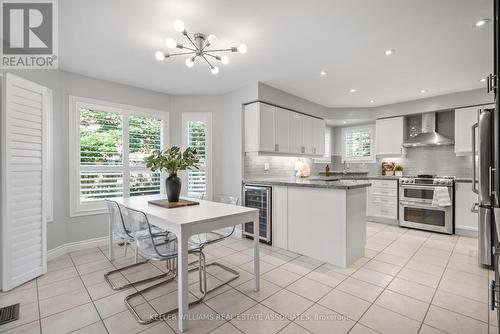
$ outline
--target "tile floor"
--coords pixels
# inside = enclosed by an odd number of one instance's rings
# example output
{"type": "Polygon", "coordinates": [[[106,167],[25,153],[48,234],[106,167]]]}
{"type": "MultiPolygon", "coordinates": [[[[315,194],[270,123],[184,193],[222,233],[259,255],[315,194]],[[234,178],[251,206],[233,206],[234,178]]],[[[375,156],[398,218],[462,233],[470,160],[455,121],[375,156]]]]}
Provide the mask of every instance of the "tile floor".
{"type": "MultiPolygon", "coordinates": [[[[347,269],[340,268],[274,247],[261,246],[261,291],[255,292],[252,288],[252,245],[250,241],[233,238],[206,248],[207,260],[216,259],[241,271],[240,278],[209,294],[203,303],[193,307],[190,333],[423,333],[498,333],[495,314],[488,309],[488,283],[493,273],[477,266],[477,239],[436,234],[373,223],[367,223],[368,236],[366,256],[347,269]]],[[[137,323],[126,309],[123,300],[126,295],[145,286],[137,286],[124,291],[112,291],[104,281],[103,273],[132,262],[132,251],[125,258],[122,247],[117,247],[118,258],[112,262],[108,260],[106,247],[89,249],[62,256],[49,262],[47,274],[8,293],[0,293],[0,307],[16,302],[21,302],[21,319],[0,327],[0,333],[174,333],[177,329],[176,319],[170,319],[145,326],[137,323]]],[[[146,315],[164,311],[170,307],[176,307],[177,296],[176,291],[177,284],[173,282],[133,300],[142,314],[146,315]]],[[[113,278],[118,284],[161,273],[165,268],[164,263],[150,263],[129,270],[113,278]]],[[[212,267],[210,271],[209,284],[213,284],[224,278],[226,274],[212,267]]],[[[191,275],[192,294],[196,295],[196,275],[191,275]]]]}

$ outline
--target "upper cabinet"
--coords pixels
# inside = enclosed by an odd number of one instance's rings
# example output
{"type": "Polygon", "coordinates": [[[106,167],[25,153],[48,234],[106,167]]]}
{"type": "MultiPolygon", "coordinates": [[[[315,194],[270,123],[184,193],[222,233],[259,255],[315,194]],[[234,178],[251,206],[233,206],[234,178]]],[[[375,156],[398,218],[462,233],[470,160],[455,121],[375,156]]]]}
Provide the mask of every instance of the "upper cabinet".
{"type": "Polygon", "coordinates": [[[245,106],[244,112],[245,130],[245,152],[250,153],[272,153],[317,156],[323,155],[325,150],[325,124],[324,120],[260,102],[256,102],[245,106]]]}
{"type": "Polygon", "coordinates": [[[405,117],[395,117],[391,118],[380,119],[376,120],[376,155],[395,156],[399,156],[403,154],[402,145],[404,141],[405,117]]]}
{"type": "Polygon", "coordinates": [[[303,139],[303,115],[298,113],[290,112],[289,118],[290,134],[290,153],[295,154],[304,154],[303,147],[303,143],[302,145],[303,139]]]}
{"type": "MultiPolygon", "coordinates": [[[[455,154],[458,156],[464,156],[472,154],[472,128],[473,124],[478,122],[478,112],[481,107],[470,107],[468,108],[461,108],[455,110],[455,154]]],[[[476,137],[477,140],[477,134],[476,137]]]]}

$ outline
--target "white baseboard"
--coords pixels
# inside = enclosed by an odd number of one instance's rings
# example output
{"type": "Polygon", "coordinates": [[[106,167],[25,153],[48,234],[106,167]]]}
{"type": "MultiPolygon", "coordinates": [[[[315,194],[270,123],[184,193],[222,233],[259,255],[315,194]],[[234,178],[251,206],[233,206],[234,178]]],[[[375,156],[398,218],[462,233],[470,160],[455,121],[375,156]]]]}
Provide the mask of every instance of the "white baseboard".
{"type": "Polygon", "coordinates": [[[96,238],[84,240],[76,242],[68,243],[64,244],[52,249],[48,250],[47,254],[47,258],[49,261],[65,254],[72,252],[86,249],[96,247],[107,245],[109,237],[105,236],[105,237],[96,238]]]}
{"type": "Polygon", "coordinates": [[[477,229],[472,228],[468,227],[455,227],[455,234],[462,236],[477,238],[478,238],[478,233],[477,229]]]}

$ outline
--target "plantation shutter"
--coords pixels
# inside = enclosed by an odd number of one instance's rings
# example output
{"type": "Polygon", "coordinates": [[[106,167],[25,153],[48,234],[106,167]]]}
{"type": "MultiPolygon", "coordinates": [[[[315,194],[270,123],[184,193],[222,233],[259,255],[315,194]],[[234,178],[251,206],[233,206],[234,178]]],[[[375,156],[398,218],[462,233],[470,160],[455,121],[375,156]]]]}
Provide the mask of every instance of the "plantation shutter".
{"type": "Polygon", "coordinates": [[[80,205],[91,205],[97,202],[102,201],[106,198],[123,197],[123,172],[122,168],[123,162],[123,116],[118,113],[91,109],[83,107],[79,109],[80,121],[80,205]]]}
{"type": "Polygon", "coordinates": [[[198,169],[189,170],[184,174],[183,181],[187,186],[184,192],[189,196],[195,196],[204,195],[206,199],[211,199],[212,194],[211,185],[211,113],[203,112],[188,112],[182,114],[183,131],[182,144],[183,149],[189,147],[196,148],[199,159],[198,169]]]}
{"type": "Polygon", "coordinates": [[[320,163],[330,163],[331,161],[331,138],[332,136],[331,127],[326,126],[325,129],[325,134],[324,138],[325,144],[325,148],[323,156],[320,158],[314,158],[314,161],[320,163]]]}
{"type": "Polygon", "coordinates": [[[45,273],[47,269],[46,218],[47,198],[45,189],[47,185],[44,179],[46,173],[47,155],[47,116],[50,111],[52,98],[51,91],[47,88],[7,73],[5,90],[6,102],[6,109],[2,119],[2,218],[1,227],[2,249],[2,290],[7,291],[45,273]]]}
{"type": "Polygon", "coordinates": [[[373,148],[373,128],[369,127],[364,127],[360,128],[343,128],[343,137],[344,141],[343,150],[343,161],[369,161],[373,160],[374,155],[373,148]]]}
{"type": "Polygon", "coordinates": [[[188,170],[188,196],[192,196],[198,194],[206,194],[207,189],[206,188],[206,123],[199,121],[188,121],[188,146],[191,147],[196,148],[199,159],[199,170],[188,170]]]}
{"type": "Polygon", "coordinates": [[[136,196],[160,194],[161,184],[161,176],[160,172],[153,173],[145,167],[144,159],[154,151],[162,149],[162,121],[154,118],[135,116],[129,116],[129,126],[128,130],[129,136],[129,152],[128,150],[130,168],[129,185],[129,196],[136,196]]]}

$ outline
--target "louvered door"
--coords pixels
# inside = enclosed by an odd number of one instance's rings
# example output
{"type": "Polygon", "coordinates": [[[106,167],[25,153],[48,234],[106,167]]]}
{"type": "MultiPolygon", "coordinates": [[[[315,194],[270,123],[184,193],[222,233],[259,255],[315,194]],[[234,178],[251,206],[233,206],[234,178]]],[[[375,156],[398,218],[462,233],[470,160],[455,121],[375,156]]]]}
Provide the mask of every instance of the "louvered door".
{"type": "Polygon", "coordinates": [[[47,115],[51,100],[51,91],[47,88],[8,73],[5,82],[5,94],[6,102],[4,111],[2,115],[3,124],[2,149],[2,243],[2,290],[7,291],[19,285],[45,273],[47,269],[46,234],[46,207],[44,173],[47,161],[47,115]]]}

